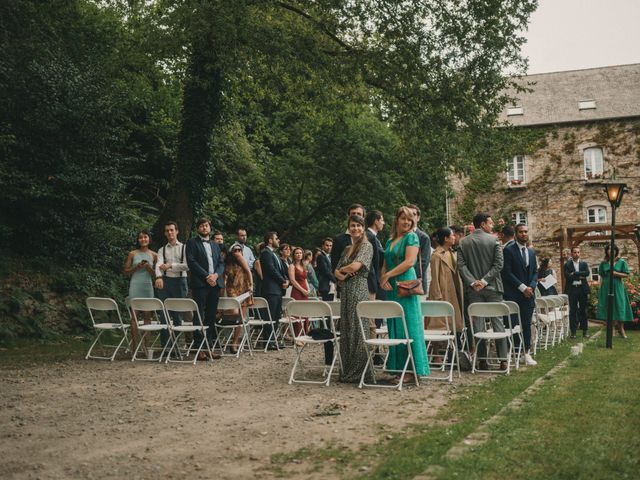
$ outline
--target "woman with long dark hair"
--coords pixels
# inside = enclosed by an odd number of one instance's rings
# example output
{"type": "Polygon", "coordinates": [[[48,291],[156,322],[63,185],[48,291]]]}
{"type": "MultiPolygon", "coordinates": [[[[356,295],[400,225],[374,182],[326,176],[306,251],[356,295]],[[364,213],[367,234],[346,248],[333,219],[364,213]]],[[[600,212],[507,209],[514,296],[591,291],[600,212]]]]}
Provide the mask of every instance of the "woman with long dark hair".
{"type": "Polygon", "coordinates": [[[546,257],[541,260],[538,270],[538,282],[537,286],[541,296],[558,295],[555,285],[550,286],[549,288],[545,288],[539,281],[543,279],[550,275],[555,277],[555,273],[551,266],[551,262],[550,258],[546,257]]]}
{"type": "MultiPolygon", "coordinates": [[[[349,219],[348,229],[352,244],[344,250],[335,270],[335,277],[341,286],[340,347],[340,354],[342,362],[342,369],[340,376],[340,382],[357,383],[367,362],[366,347],[360,331],[359,319],[356,310],[358,303],[368,300],[369,293],[367,279],[373,256],[373,247],[369,242],[365,233],[365,219],[358,215],[352,215],[349,219]]],[[[369,325],[364,325],[365,334],[369,335],[369,325]]]]}
{"type": "MultiPolygon", "coordinates": [[[[129,291],[129,299],[138,298],[154,298],[154,291],[153,284],[155,277],[155,273],[154,266],[157,259],[157,254],[149,248],[151,237],[150,233],[146,230],[142,230],[137,233],[137,248],[129,252],[124,267],[124,274],[130,276],[129,291]]],[[[137,325],[132,315],[131,322],[131,330],[134,350],[136,348],[138,340],[138,330],[137,325]]],[[[144,312],[143,316],[143,320],[145,324],[151,323],[151,312],[144,312]]]]}
{"type": "MultiPolygon", "coordinates": [[[[225,261],[224,277],[225,295],[229,297],[236,297],[253,291],[253,279],[251,271],[246,260],[243,255],[243,246],[238,243],[234,243],[230,248],[226,256],[225,261]]],[[[230,352],[236,354],[239,343],[239,339],[242,332],[242,327],[235,327],[230,352]]],[[[253,296],[250,296],[242,302],[241,306],[244,319],[246,318],[249,306],[253,305],[253,296]]],[[[237,315],[241,312],[235,311],[225,311],[224,314],[237,315]]]]}

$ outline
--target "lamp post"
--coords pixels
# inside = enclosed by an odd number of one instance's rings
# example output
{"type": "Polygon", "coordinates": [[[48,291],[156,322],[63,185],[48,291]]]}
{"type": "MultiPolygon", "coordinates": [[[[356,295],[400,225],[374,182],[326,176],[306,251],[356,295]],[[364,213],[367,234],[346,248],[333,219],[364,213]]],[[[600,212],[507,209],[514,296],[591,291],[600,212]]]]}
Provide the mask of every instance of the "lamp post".
{"type": "Polygon", "coordinates": [[[615,218],[616,210],[620,205],[624,194],[627,190],[625,183],[609,183],[604,186],[604,190],[610,203],[612,211],[611,220],[611,241],[609,251],[610,270],[609,275],[609,289],[607,297],[607,323],[606,348],[612,348],[613,326],[614,286],[614,271],[615,255],[614,251],[615,243],[615,218]]]}

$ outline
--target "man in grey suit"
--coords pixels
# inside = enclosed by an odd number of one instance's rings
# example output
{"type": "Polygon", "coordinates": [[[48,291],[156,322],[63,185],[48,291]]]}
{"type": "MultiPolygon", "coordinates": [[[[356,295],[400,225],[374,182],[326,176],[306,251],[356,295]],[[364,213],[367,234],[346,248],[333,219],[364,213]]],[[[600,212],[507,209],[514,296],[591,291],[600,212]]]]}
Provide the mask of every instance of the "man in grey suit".
{"type": "MultiPolygon", "coordinates": [[[[503,249],[497,238],[491,234],[494,224],[491,216],[485,213],[478,213],[473,217],[474,232],[461,240],[458,258],[458,265],[465,287],[465,293],[469,304],[480,302],[501,302],[503,298],[503,287],[501,273],[503,266],[503,249]]],[[[506,369],[507,345],[505,338],[496,341],[498,356],[505,359],[500,365],[500,369],[506,369]]],[[[504,331],[504,325],[501,318],[491,318],[492,327],[495,332],[504,331]]],[[[474,318],[474,332],[485,331],[485,318],[474,318]]],[[[486,357],[486,341],[478,344],[478,358],[486,357]]],[[[488,366],[486,360],[480,360],[479,370],[487,370],[488,366]]]]}

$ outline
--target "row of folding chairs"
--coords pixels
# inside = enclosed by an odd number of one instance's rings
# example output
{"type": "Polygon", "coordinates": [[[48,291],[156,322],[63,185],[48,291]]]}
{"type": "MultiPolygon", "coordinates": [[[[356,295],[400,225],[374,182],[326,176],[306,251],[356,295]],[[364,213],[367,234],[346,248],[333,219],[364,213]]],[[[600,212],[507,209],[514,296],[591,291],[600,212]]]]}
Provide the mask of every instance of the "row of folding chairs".
{"type": "MultiPolygon", "coordinates": [[[[263,343],[265,352],[270,342],[275,342],[276,334],[272,317],[268,304],[264,298],[255,297],[253,306],[249,310],[249,315],[245,316],[242,310],[240,301],[233,297],[220,297],[218,305],[218,311],[234,311],[238,314],[222,316],[214,325],[216,332],[214,345],[209,345],[207,338],[208,326],[204,325],[197,305],[192,299],[186,298],[167,299],[163,302],[156,298],[138,298],[128,299],[126,303],[131,319],[135,324],[140,335],[139,341],[132,353],[132,360],[177,361],[186,361],[196,364],[199,353],[203,351],[210,356],[217,349],[225,356],[239,356],[242,351],[247,350],[253,355],[252,344],[256,345],[263,343]],[[235,353],[227,353],[236,328],[240,329],[240,342],[235,353]],[[146,323],[138,317],[146,312],[154,316],[155,320],[146,323]],[[173,314],[181,315],[183,319],[180,325],[172,323],[173,314]],[[163,346],[158,345],[164,331],[170,340],[163,346]],[[181,342],[186,333],[194,337],[181,348],[181,342]],[[160,355],[156,358],[148,353],[159,349],[160,355]],[[195,346],[195,333],[200,333],[200,342],[195,346]],[[264,334],[267,329],[271,332],[265,340],[264,334]],[[185,320],[186,315],[198,321],[185,320]],[[194,360],[183,360],[192,354],[194,360]],[[160,320],[159,316],[164,316],[164,321],[160,320]]],[[[114,360],[119,350],[124,346],[129,350],[131,346],[131,324],[124,323],[117,303],[112,298],[88,297],[86,303],[92,323],[97,335],[85,358],[114,360]],[[102,340],[107,331],[116,334],[116,344],[106,344],[102,340]],[[99,311],[112,314],[111,321],[100,321],[95,314],[99,311]],[[108,356],[94,354],[95,349],[111,352],[108,356]]]]}
{"type": "Polygon", "coordinates": [[[536,297],[535,302],[535,309],[533,321],[533,326],[535,329],[535,334],[534,349],[541,348],[545,350],[561,342],[567,338],[569,330],[569,303],[567,295],[562,294],[560,295],[555,295],[536,297]]]}
{"type": "MultiPolygon", "coordinates": [[[[339,301],[332,305],[328,302],[308,301],[291,301],[287,305],[284,325],[288,328],[293,339],[296,354],[289,383],[317,383],[329,385],[331,376],[335,371],[336,360],[340,365],[338,347],[340,334],[336,323],[335,306],[339,307],[339,301]],[[335,355],[328,368],[326,364],[316,365],[304,365],[303,354],[309,345],[318,344],[323,345],[328,342],[335,343],[335,355]],[[310,337],[304,328],[294,328],[296,324],[303,325],[311,319],[323,319],[323,325],[327,329],[327,321],[331,321],[328,328],[331,334],[321,340],[310,337]],[[322,370],[322,380],[297,379],[295,371],[308,369],[316,367],[322,370]]],[[[455,370],[460,377],[460,365],[459,361],[460,349],[464,349],[468,341],[466,327],[459,333],[456,329],[455,312],[451,303],[438,301],[423,301],[421,305],[422,317],[438,317],[444,319],[444,325],[437,329],[425,329],[424,334],[431,370],[430,379],[452,382],[455,370]],[[439,356],[438,362],[433,360],[439,356]]],[[[389,371],[385,366],[390,347],[406,345],[410,352],[405,367],[398,372],[403,378],[409,365],[413,365],[413,356],[402,308],[393,302],[372,301],[358,304],[358,315],[361,321],[365,319],[371,322],[379,319],[388,322],[390,318],[401,319],[405,335],[404,339],[389,339],[387,326],[376,328],[376,338],[368,338],[361,322],[363,340],[368,347],[369,359],[361,380],[360,387],[372,385],[365,383],[366,373],[370,370],[375,375],[375,364],[374,359],[381,349],[386,349],[385,359],[380,370],[389,371]]],[[[515,302],[501,302],[496,304],[490,303],[476,303],[470,310],[470,315],[486,318],[493,317],[501,318],[505,326],[504,331],[493,331],[490,326],[479,332],[474,332],[471,324],[471,334],[476,342],[494,342],[503,338],[508,344],[508,361],[506,373],[509,373],[512,363],[518,368],[523,343],[519,307],[515,302]],[[514,348],[513,336],[519,336],[521,348],[514,348]],[[518,319],[517,325],[512,325],[511,315],[515,315],[518,319]]],[[[478,359],[476,349],[473,360],[473,372],[481,371],[476,366],[478,360],[486,360],[493,363],[504,359],[494,356],[478,359]]],[[[389,387],[401,389],[402,383],[389,387]]]]}

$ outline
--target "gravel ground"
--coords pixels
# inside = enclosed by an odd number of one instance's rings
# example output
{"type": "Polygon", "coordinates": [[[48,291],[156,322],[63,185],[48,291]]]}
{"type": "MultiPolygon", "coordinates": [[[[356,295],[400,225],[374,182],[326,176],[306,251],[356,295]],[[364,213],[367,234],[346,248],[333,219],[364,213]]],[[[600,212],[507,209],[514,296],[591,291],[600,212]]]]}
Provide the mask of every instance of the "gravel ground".
{"type": "MultiPolygon", "coordinates": [[[[327,388],[313,385],[287,385],[293,358],[293,349],[224,359],[198,365],[135,363],[122,359],[114,362],[75,360],[23,366],[0,365],[0,471],[5,479],[97,478],[102,479],[199,478],[234,479],[272,476],[269,457],[276,453],[292,453],[304,447],[311,448],[334,444],[352,447],[377,441],[382,432],[397,431],[410,424],[430,422],[455,392],[456,387],[440,382],[429,382],[419,388],[408,388],[402,392],[374,389],[359,390],[356,386],[336,383],[327,388]]],[[[464,375],[455,385],[480,382],[484,377],[464,375]]],[[[309,474],[293,473],[293,477],[310,478],[309,474]]]]}

